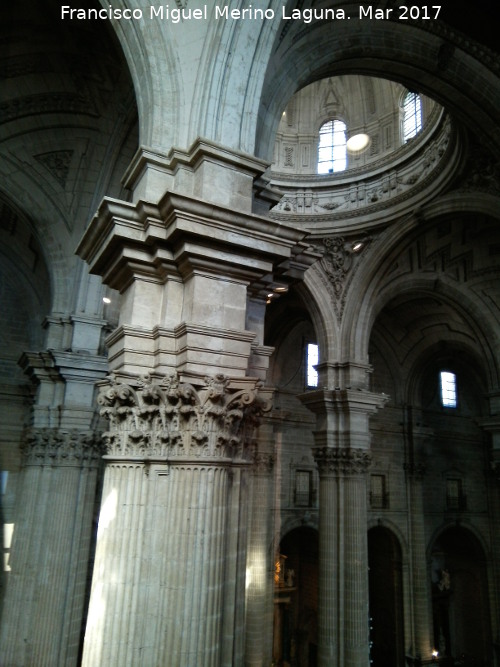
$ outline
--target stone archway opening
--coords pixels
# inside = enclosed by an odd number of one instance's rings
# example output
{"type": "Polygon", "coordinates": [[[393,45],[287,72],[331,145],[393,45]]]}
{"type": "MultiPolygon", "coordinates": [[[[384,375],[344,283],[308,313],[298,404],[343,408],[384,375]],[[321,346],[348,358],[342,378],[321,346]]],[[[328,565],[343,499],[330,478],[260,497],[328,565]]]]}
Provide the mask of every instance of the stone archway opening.
{"type": "Polygon", "coordinates": [[[475,536],[460,525],[446,529],[436,540],[431,551],[432,604],[433,616],[433,634],[435,649],[439,653],[440,664],[448,666],[459,664],[465,667],[472,667],[490,664],[491,628],[489,608],[485,556],[482,548],[475,536]]]}
{"type": "Polygon", "coordinates": [[[317,661],[318,572],[318,532],[310,527],[300,527],[289,532],[281,541],[275,565],[273,649],[273,664],[280,667],[316,667],[317,661]]]}
{"type": "Polygon", "coordinates": [[[402,562],[402,556],[400,544],[394,534],[385,527],[378,526],[368,531],[369,593],[370,637],[370,664],[374,667],[398,667],[404,663],[404,640],[402,562]]]}

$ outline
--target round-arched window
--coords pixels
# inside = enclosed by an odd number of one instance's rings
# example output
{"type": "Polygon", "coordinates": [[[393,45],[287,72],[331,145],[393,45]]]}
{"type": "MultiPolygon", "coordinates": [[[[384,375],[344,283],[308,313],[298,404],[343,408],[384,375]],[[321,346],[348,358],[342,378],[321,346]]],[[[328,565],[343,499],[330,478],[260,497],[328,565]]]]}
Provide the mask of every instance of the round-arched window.
{"type": "Polygon", "coordinates": [[[319,133],[318,158],[318,174],[326,174],[346,170],[347,162],[346,133],[346,125],[343,121],[335,119],[325,122],[321,127],[319,133]]]}

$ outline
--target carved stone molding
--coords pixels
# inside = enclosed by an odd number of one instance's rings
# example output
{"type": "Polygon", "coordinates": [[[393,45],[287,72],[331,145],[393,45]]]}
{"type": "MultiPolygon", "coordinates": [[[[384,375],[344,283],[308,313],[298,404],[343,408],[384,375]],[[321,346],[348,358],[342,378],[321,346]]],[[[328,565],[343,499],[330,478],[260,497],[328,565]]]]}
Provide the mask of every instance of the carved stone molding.
{"type": "Polygon", "coordinates": [[[27,96],[8,101],[0,105],[0,122],[4,123],[17,119],[32,115],[44,113],[64,113],[77,114],[96,117],[99,115],[95,106],[92,100],[86,96],[78,93],[60,92],[62,93],[49,93],[27,96]]]}
{"type": "Polygon", "coordinates": [[[462,137],[446,115],[437,113],[420,136],[418,143],[407,143],[392,153],[375,163],[329,176],[309,174],[286,174],[273,172],[271,184],[283,193],[282,199],[270,212],[270,217],[277,220],[298,223],[317,236],[333,226],[338,230],[355,233],[358,219],[362,220],[362,228],[374,227],[384,218],[389,203],[400,208],[400,215],[414,210],[418,203],[428,199],[437,187],[444,188],[454,176],[459,155],[462,148],[462,137]],[[365,217],[368,213],[372,218],[368,224],[365,217]]]}
{"type": "Polygon", "coordinates": [[[98,467],[99,463],[104,452],[102,439],[100,433],[89,431],[81,431],[73,430],[69,431],[47,428],[36,429],[32,428],[25,432],[21,446],[24,466],[83,467],[98,467]]]}
{"type": "Polygon", "coordinates": [[[67,179],[69,173],[71,161],[74,151],[72,150],[58,150],[36,155],[33,157],[46,168],[63,189],[65,188],[67,179]]]}
{"type": "Polygon", "coordinates": [[[273,469],[275,461],[275,457],[274,454],[268,453],[259,453],[255,452],[252,459],[254,473],[260,475],[266,475],[271,473],[273,469]]]}
{"type": "Polygon", "coordinates": [[[372,457],[370,452],[366,450],[357,448],[339,448],[321,447],[313,449],[314,458],[318,466],[320,477],[332,475],[337,476],[347,476],[361,474],[365,473],[371,465],[372,457]]]}
{"type": "Polygon", "coordinates": [[[259,394],[262,385],[257,382],[247,388],[231,387],[229,378],[221,374],[205,378],[203,386],[197,386],[179,381],[177,374],[157,378],[146,377],[127,383],[118,381],[112,374],[101,389],[98,399],[101,409],[101,415],[109,420],[111,429],[104,434],[106,446],[106,458],[153,459],[164,462],[181,461],[216,461],[248,457],[252,431],[259,421],[260,414],[271,407],[259,394]]]}
{"type": "Polygon", "coordinates": [[[488,151],[487,148],[478,143],[472,143],[475,140],[471,139],[472,145],[469,150],[470,154],[470,159],[467,164],[467,168],[458,184],[459,189],[469,192],[476,191],[491,194],[497,197],[500,185],[500,165],[488,151]]]}
{"type": "Polygon", "coordinates": [[[323,253],[321,260],[316,266],[316,271],[322,269],[321,277],[331,297],[333,306],[338,319],[341,319],[345,306],[347,289],[357,270],[360,255],[362,250],[366,250],[373,238],[367,236],[363,237],[360,244],[360,250],[353,250],[353,241],[348,241],[342,236],[334,236],[321,239],[321,246],[316,247],[318,251],[323,253]]]}

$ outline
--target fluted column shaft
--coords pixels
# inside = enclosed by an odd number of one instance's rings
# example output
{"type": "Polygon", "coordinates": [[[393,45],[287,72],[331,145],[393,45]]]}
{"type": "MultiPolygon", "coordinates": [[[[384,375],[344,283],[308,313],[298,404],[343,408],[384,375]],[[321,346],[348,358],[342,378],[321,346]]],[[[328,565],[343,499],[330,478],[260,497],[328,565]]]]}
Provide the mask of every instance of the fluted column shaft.
{"type": "Polygon", "coordinates": [[[245,458],[245,425],[255,407],[257,393],[252,390],[231,390],[224,376],[207,379],[208,385],[200,387],[180,383],[173,377],[124,384],[113,381],[103,386],[100,397],[103,413],[111,419],[111,429],[106,435],[108,450],[93,581],[82,665],[86,667],[105,667],[167,664],[171,667],[219,667],[226,653],[233,655],[233,646],[225,647],[225,618],[234,619],[236,600],[244,595],[243,587],[239,590],[227,547],[233,546],[231,504],[240,494],[232,492],[233,480],[248,463],[245,458]],[[229,585],[233,596],[227,595],[229,585]]]}
{"type": "Polygon", "coordinates": [[[341,665],[345,667],[369,667],[369,624],[366,472],[371,462],[370,451],[369,416],[386,401],[383,397],[367,392],[344,390],[325,390],[306,394],[301,397],[302,402],[318,416],[313,453],[319,470],[319,597],[318,620],[318,666],[341,665]]]}
{"type": "Polygon", "coordinates": [[[271,474],[273,469],[274,455],[267,453],[256,453],[254,457],[252,498],[249,540],[247,554],[246,617],[246,637],[245,660],[246,667],[262,667],[270,663],[271,657],[268,653],[271,642],[268,636],[272,631],[273,624],[272,619],[273,607],[269,603],[270,592],[273,588],[272,569],[269,548],[270,537],[269,532],[270,525],[269,514],[271,487],[271,474]]]}
{"type": "Polygon", "coordinates": [[[368,570],[366,490],[365,472],[370,462],[369,453],[362,449],[338,449],[322,448],[314,451],[320,477],[319,571],[319,596],[318,625],[319,665],[338,664],[355,667],[368,665],[369,644],[368,621],[368,570]]]}
{"type": "Polygon", "coordinates": [[[85,593],[95,493],[101,453],[101,442],[91,432],[66,432],[50,429],[32,429],[25,434],[23,448],[24,455],[20,496],[26,500],[20,505],[15,524],[11,558],[12,566],[5,599],[0,646],[0,663],[5,667],[51,667],[77,665],[82,618],[85,601],[85,593]]]}
{"type": "Polygon", "coordinates": [[[413,606],[413,645],[411,649],[415,655],[423,659],[429,659],[432,650],[431,641],[431,623],[429,603],[430,595],[430,583],[427,568],[426,545],[422,486],[423,482],[424,466],[408,465],[406,469],[409,509],[408,507],[410,550],[411,557],[410,570],[411,590],[413,606]]]}

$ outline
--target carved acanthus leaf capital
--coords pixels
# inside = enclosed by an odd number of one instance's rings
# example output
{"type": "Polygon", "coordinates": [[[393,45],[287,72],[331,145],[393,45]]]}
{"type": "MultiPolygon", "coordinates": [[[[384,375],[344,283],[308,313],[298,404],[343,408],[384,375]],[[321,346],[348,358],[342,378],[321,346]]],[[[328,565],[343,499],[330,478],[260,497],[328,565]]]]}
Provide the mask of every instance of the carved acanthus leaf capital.
{"type": "Polygon", "coordinates": [[[229,378],[221,374],[205,378],[202,387],[180,382],[177,374],[160,378],[148,376],[125,383],[118,381],[113,374],[101,389],[98,399],[102,415],[110,421],[110,429],[105,435],[108,455],[123,457],[145,457],[193,459],[245,457],[251,433],[258,423],[260,415],[270,408],[259,392],[263,388],[259,382],[245,389],[231,387],[229,378]]]}
{"type": "Polygon", "coordinates": [[[320,477],[329,475],[340,476],[347,476],[361,474],[365,473],[371,465],[372,457],[370,452],[364,449],[356,448],[343,448],[319,447],[313,449],[314,458],[318,466],[320,477]]]}
{"type": "Polygon", "coordinates": [[[21,448],[24,466],[44,466],[48,465],[56,467],[70,466],[75,467],[97,467],[104,452],[103,440],[100,433],[74,430],[64,431],[56,429],[44,428],[39,429],[31,428],[24,433],[21,448]]]}

